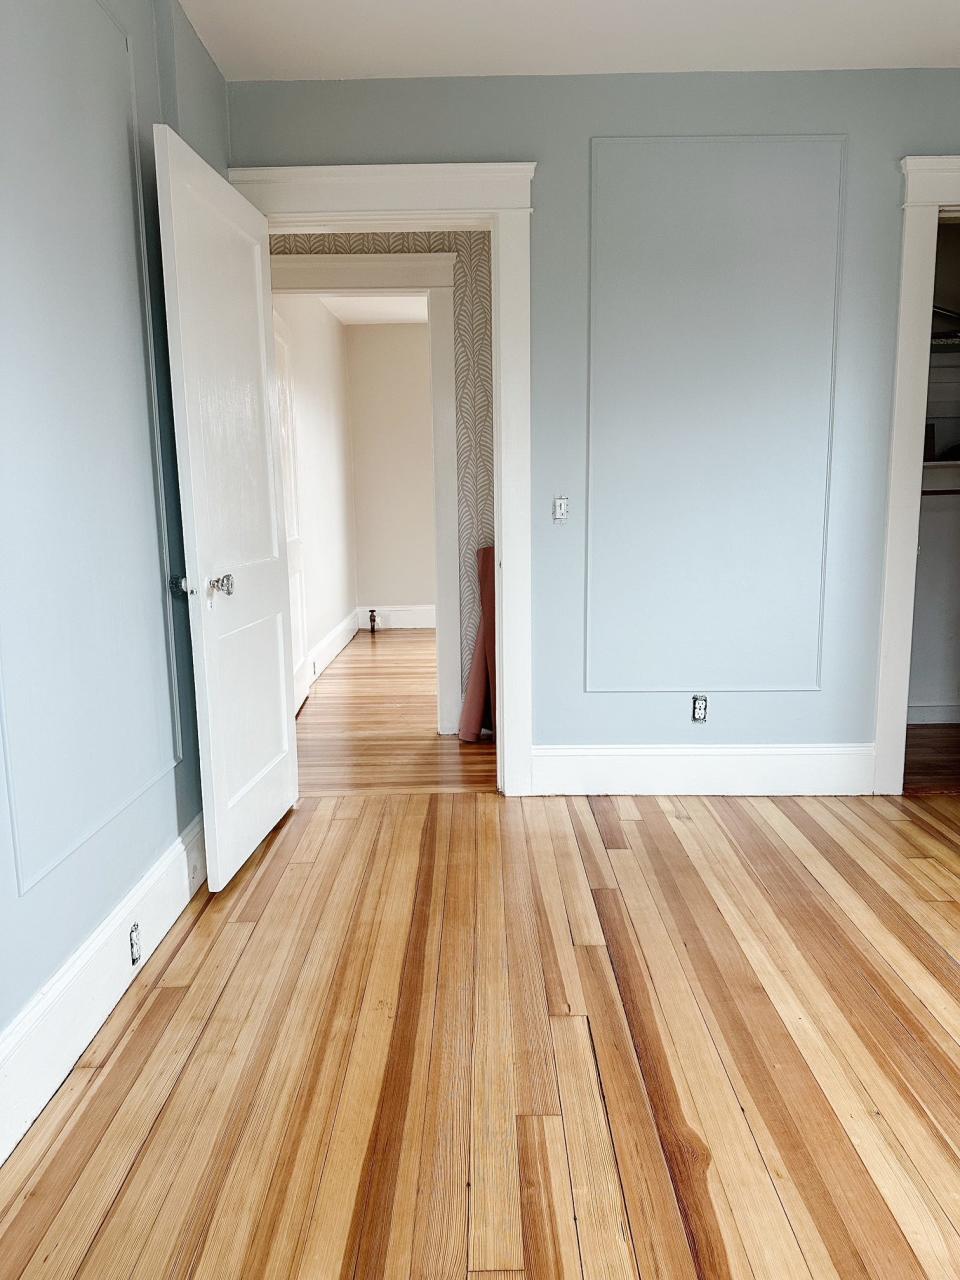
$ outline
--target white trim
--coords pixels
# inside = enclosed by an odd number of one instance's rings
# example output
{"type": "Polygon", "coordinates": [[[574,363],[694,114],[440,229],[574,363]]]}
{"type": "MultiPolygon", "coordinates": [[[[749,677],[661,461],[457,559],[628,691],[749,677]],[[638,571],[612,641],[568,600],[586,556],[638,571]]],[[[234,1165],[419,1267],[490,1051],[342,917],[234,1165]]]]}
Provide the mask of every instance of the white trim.
{"type": "Polygon", "coordinates": [[[857,795],[871,793],[874,767],[873,744],[803,745],[609,746],[534,746],[533,753],[532,787],[535,794],[702,794],[751,795],[803,794],[857,795]]]}
{"type": "Polygon", "coordinates": [[[452,253],[415,254],[272,254],[271,259],[272,292],[335,292],[342,289],[354,294],[358,289],[407,291],[453,286],[456,254],[452,253]]]}
{"type": "Polygon", "coordinates": [[[369,629],[369,611],[371,607],[376,608],[377,614],[378,630],[396,629],[436,629],[436,609],[434,605],[405,606],[385,605],[364,605],[357,608],[358,629],[369,629]]]}
{"type": "Polygon", "coordinates": [[[960,156],[952,157],[906,157],[902,163],[906,184],[903,229],[901,279],[894,391],[876,711],[876,770],[873,787],[878,794],[898,794],[902,792],[919,522],[923,445],[930,352],[930,339],[937,231],[940,209],[960,206],[960,156]]]}
{"type": "Polygon", "coordinates": [[[197,817],[159,858],[102,923],[83,942],[0,1035],[0,1161],[4,1160],[52,1097],[132,981],[203,882],[206,874],[201,817],[197,817]],[[134,920],[140,923],[141,961],[135,969],[130,963],[129,934],[134,920]]]}
{"type": "Polygon", "coordinates": [[[396,215],[413,215],[420,220],[438,213],[480,215],[510,210],[530,210],[530,184],[535,165],[526,163],[478,164],[423,164],[231,168],[228,172],[229,181],[269,218],[271,230],[315,230],[330,225],[330,215],[348,215],[351,220],[386,214],[391,221],[396,215]]]}
{"type": "Polygon", "coordinates": [[[535,164],[507,164],[350,166],[230,169],[229,179],[267,218],[272,233],[482,227],[491,231],[495,421],[495,502],[497,557],[497,591],[498,785],[506,794],[528,794],[531,787],[532,731],[530,413],[530,187],[535,164]]]}
{"type": "MultiPolygon", "coordinates": [[[[359,629],[359,613],[354,609],[309,650],[301,668],[307,671],[307,688],[303,698],[299,698],[298,707],[307,695],[313,683],[354,637],[359,629]]],[[[298,684],[298,698],[299,690],[303,686],[298,684]]]]}
{"type": "Polygon", "coordinates": [[[462,705],[463,676],[462,667],[460,572],[455,349],[453,288],[428,289],[429,353],[433,431],[435,573],[436,577],[436,605],[434,614],[437,654],[437,714],[438,734],[453,734],[458,731],[462,705]]]}

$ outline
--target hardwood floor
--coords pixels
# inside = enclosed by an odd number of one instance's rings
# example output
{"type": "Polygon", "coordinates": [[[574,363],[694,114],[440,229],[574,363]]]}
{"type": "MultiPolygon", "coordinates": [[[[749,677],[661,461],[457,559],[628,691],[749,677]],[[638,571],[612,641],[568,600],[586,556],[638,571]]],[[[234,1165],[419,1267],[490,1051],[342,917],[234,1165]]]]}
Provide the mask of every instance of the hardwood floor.
{"type": "Polygon", "coordinates": [[[960,724],[908,725],[905,761],[904,790],[912,793],[935,792],[960,792],[960,724]]]}
{"type": "Polygon", "coordinates": [[[301,796],[310,797],[351,792],[496,791],[496,754],[492,741],[466,745],[453,736],[437,736],[435,632],[424,630],[386,630],[373,634],[363,629],[321,675],[297,718],[301,796]]]}
{"type": "Polygon", "coordinates": [[[912,1280],[960,1275],[960,799],[506,799],[486,792],[311,797],[287,818],[223,894],[197,896],[0,1174],[0,1277],[15,1278],[307,1277],[688,1280],[912,1280]]]}

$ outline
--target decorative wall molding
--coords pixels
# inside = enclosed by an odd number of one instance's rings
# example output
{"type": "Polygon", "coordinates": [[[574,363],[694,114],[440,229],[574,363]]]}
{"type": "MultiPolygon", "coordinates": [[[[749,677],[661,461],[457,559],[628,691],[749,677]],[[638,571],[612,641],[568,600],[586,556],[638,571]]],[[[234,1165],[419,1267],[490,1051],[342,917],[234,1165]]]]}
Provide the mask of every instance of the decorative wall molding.
{"type": "MultiPolygon", "coordinates": [[[[845,136],[836,134],[757,135],[653,136],[595,137],[591,139],[591,191],[589,271],[590,327],[591,335],[596,325],[599,296],[596,285],[597,261],[601,246],[598,236],[597,221],[601,192],[599,185],[598,164],[603,147],[650,143],[684,148],[695,143],[707,143],[720,149],[744,143],[760,148],[820,142],[838,149],[837,214],[835,224],[835,262],[832,281],[832,330],[829,365],[829,407],[824,425],[825,453],[820,521],[818,609],[815,637],[811,637],[811,675],[809,679],[777,679],[761,683],[695,678],[678,682],[647,679],[643,663],[636,667],[637,677],[629,683],[622,679],[605,680],[592,673],[591,656],[595,627],[618,626],[609,610],[597,608],[597,622],[592,623],[591,597],[594,561],[591,546],[594,536],[590,515],[596,504],[593,482],[597,444],[596,410],[594,402],[598,384],[592,375],[589,380],[590,394],[587,418],[587,494],[585,536],[585,586],[587,605],[583,666],[583,685],[585,693],[614,694],[645,694],[684,693],[705,683],[714,693],[754,693],[819,692],[822,687],[822,671],[826,589],[827,543],[832,474],[836,375],[838,355],[847,157],[845,136]]],[[[591,337],[591,350],[597,347],[591,337]]]]}
{"type": "Polygon", "coordinates": [[[206,874],[201,816],[197,817],[159,858],[102,923],[83,942],[0,1035],[0,1163],[4,1160],[61,1084],[123,994],[203,882],[206,874]],[[129,935],[134,920],[140,924],[141,960],[136,969],[131,966],[129,935]]]}
{"type": "Polygon", "coordinates": [[[714,794],[739,795],[870,794],[873,785],[874,751],[873,744],[807,745],[712,745],[537,746],[533,746],[532,789],[534,794],[714,794]]]}
{"type": "MultiPolygon", "coordinates": [[[[21,834],[18,826],[13,745],[7,724],[3,688],[3,661],[0,653],[0,754],[3,758],[3,783],[7,796],[7,809],[18,895],[22,897],[78,851],[177,768],[183,758],[179,676],[176,650],[172,595],[167,588],[171,575],[163,464],[163,446],[160,425],[152,292],[143,189],[143,176],[139,144],[130,148],[135,223],[140,271],[139,299],[147,374],[149,425],[152,444],[152,475],[156,507],[159,585],[163,593],[163,612],[169,689],[173,756],[150,771],[146,778],[119,802],[115,802],[56,855],[48,859],[40,869],[29,875],[25,869],[21,834]]],[[[108,5],[101,4],[100,9],[124,42],[129,86],[129,129],[131,139],[139,138],[133,43],[127,29],[108,5]]]]}

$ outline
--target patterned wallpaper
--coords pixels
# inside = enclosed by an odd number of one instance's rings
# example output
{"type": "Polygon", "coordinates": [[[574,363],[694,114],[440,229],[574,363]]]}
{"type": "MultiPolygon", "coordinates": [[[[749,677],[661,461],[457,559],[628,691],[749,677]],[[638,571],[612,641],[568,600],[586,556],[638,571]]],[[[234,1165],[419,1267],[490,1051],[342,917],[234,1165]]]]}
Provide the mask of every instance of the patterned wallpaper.
{"type": "Polygon", "coordinates": [[[427,232],[306,234],[271,236],[272,254],[344,254],[455,253],[454,288],[455,355],[462,680],[465,687],[479,621],[480,606],[476,562],[477,548],[493,543],[494,521],[493,449],[492,315],[489,231],[427,232]]]}

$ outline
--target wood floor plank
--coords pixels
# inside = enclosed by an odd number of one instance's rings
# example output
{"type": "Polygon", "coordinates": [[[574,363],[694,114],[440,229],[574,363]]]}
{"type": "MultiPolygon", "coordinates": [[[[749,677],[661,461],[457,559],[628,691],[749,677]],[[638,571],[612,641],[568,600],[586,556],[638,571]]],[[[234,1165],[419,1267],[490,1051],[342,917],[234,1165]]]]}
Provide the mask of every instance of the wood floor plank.
{"type": "MultiPolygon", "coordinates": [[[[331,929],[335,966],[320,1018],[308,1036],[307,1062],[289,1107],[259,1215],[254,1216],[241,1273],[285,1280],[296,1274],[305,1241],[306,1229],[321,1179],[337,1107],[368,974],[383,901],[383,890],[391,845],[390,815],[379,802],[376,806],[365,805],[355,825],[347,856],[350,867],[359,875],[337,880],[331,902],[341,927],[331,929]]],[[[210,1250],[210,1275],[217,1275],[217,1255],[210,1250]]]]}
{"type": "MultiPolygon", "coordinates": [[[[810,1280],[809,1273],[768,1171],[732,1086],[660,911],[632,850],[629,854],[614,852],[611,857],[625,903],[646,964],[631,962],[630,941],[621,924],[617,947],[611,946],[612,931],[606,934],[621,993],[627,981],[648,969],[658,997],[660,1011],[669,1028],[678,1055],[671,1062],[670,1073],[686,1075],[697,1110],[696,1120],[701,1137],[694,1147],[716,1170],[736,1217],[736,1229],[757,1280],[790,1276],[810,1280]]],[[[722,1202],[712,1181],[705,1186],[694,1183],[685,1219],[704,1223],[704,1243],[732,1267],[737,1248],[722,1202]],[[720,1241],[714,1224],[719,1224],[720,1241]]],[[[647,825],[646,820],[627,831],[629,840],[636,842],[647,825]]],[[[685,1141],[693,1117],[680,1132],[685,1141]]]]}
{"type": "Polygon", "coordinates": [[[551,1015],[584,1015],[585,1007],[562,886],[542,799],[524,798],[523,805],[532,887],[537,917],[548,1007],[551,1015]]]}
{"type": "Polygon", "coordinates": [[[753,804],[802,864],[826,890],[930,1010],[955,1042],[960,1043],[960,1005],[937,979],[943,974],[951,985],[955,985],[955,963],[928,937],[922,941],[919,932],[909,927],[896,907],[875,882],[865,887],[869,899],[865,901],[846,877],[832,863],[802,829],[804,819],[798,826],[777,802],[758,799],[753,804]],[[931,961],[936,972],[927,967],[927,960],[931,961]],[[874,904],[879,907],[882,915],[873,910],[874,904]]]}
{"type": "Polygon", "coordinates": [[[350,1231],[367,1149],[373,1133],[397,1004],[403,963],[413,914],[427,797],[410,797],[395,832],[384,906],[324,1169],[307,1232],[299,1274],[304,1277],[316,1276],[326,1267],[342,1273],[344,1259],[349,1263],[350,1231]]]}
{"type": "MultiPolygon", "coordinates": [[[[260,916],[248,947],[147,1145],[158,1152],[153,1159],[143,1160],[122,1190],[80,1273],[92,1277],[116,1270],[136,1240],[140,1242],[139,1261],[132,1276],[195,1274],[219,1200],[230,1187],[229,1172],[237,1154],[250,1171],[250,1145],[260,1127],[264,1109],[257,1105],[265,1078],[275,1084],[276,1041],[291,1030],[291,1014],[304,1018],[310,1003],[303,990],[304,971],[319,986],[318,933],[340,865],[313,866],[288,862],[271,898],[260,916]],[[181,1214],[184,1202],[193,1206],[190,1215],[181,1214]],[[196,1099],[206,1099],[198,1116],[196,1099]],[[172,1155],[175,1165],[164,1169],[172,1155]]],[[[221,1267],[242,1257],[244,1214],[236,1214],[221,1267]]],[[[269,1095],[269,1105],[283,1113],[283,1092],[269,1095]]],[[[295,1053],[282,1060],[284,1073],[298,1061],[295,1053]]],[[[257,1183],[247,1180],[243,1191],[250,1198],[257,1183]]]]}
{"type": "MultiPolygon", "coordinates": [[[[651,1108],[698,1277],[715,1277],[726,1280],[735,1273],[731,1258],[737,1247],[725,1234],[721,1220],[722,1208],[711,1174],[713,1158],[697,1112],[686,1109],[675,1051],[656,1008],[657,998],[619,890],[596,892],[597,902],[625,1016],[651,1104],[651,1108]]],[[[632,854],[625,854],[621,874],[638,916],[648,905],[635,877],[632,854]]],[[[690,1053],[688,1060],[702,1086],[710,1087],[722,1078],[706,1050],[700,1065],[690,1053]]],[[[676,965],[668,976],[667,964],[660,967],[665,982],[677,983],[676,965]]],[[[695,1031],[691,1021],[686,1023],[687,1033],[695,1031]]]]}
{"type": "Polygon", "coordinates": [[[595,1054],[640,1275],[661,1280],[697,1280],[696,1266],[645,1084],[606,949],[601,947],[578,947],[577,953],[595,1054]]]}
{"type": "Polygon", "coordinates": [[[777,1144],[783,1164],[817,1222],[839,1272],[880,1278],[892,1264],[903,1277],[924,1275],[887,1203],[865,1170],[859,1152],[829,1104],[806,1058],[798,1049],[740,947],[666,819],[644,808],[643,850],[677,930],[684,936],[684,956],[695,973],[740,1073],[777,1144]],[[824,1149],[832,1152],[829,1165],[817,1157],[824,1149]],[[777,1063],[775,1075],[768,1065],[777,1063]]]}
{"type": "Polygon", "coordinates": [[[627,841],[622,825],[616,799],[610,796],[591,796],[588,801],[600,831],[602,841],[608,850],[627,848],[627,841]]]}
{"type": "Polygon", "coordinates": [[[227,1164],[247,1118],[254,1091],[275,1040],[308,944],[300,918],[309,911],[310,900],[304,893],[307,868],[287,868],[164,1107],[78,1273],[86,1279],[119,1271],[137,1278],[159,1274],[172,1278],[190,1272],[227,1164]],[[183,1215],[183,1204],[191,1204],[191,1214],[183,1215]]]}
{"type": "Polygon", "coordinates": [[[78,1066],[73,1070],[7,1159],[0,1167],[0,1233],[2,1233],[5,1220],[27,1184],[36,1178],[58,1139],[62,1137],[75,1111],[80,1104],[89,1100],[98,1067],[78,1066]]]}
{"type": "Polygon", "coordinates": [[[543,802],[548,827],[563,891],[572,938],[575,945],[603,945],[603,936],[570,814],[565,801],[559,797],[548,797],[543,802]]]}
{"type": "MultiPolygon", "coordinates": [[[[251,925],[233,924],[224,929],[195,985],[183,993],[173,989],[158,990],[153,1007],[163,1011],[173,1006],[146,1061],[139,1060],[137,1073],[80,1171],[59,1211],[21,1274],[28,1280],[64,1280],[75,1275],[82,1260],[203,1029],[250,936],[251,925]]],[[[142,1023],[130,1042],[139,1046],[142,1023]]],[[[0,1255],[7,1247],[0,1241],[0,1255]]]]}
{"type": "Polygon", "coordinates": [[[583,1280],[563,1125],[560,1116],[521,1116],[517,1119],[520,1166],[524,1266],[529,1280],[583,1280]]]}
{"type": "Polygon", "coordinates": [[[589,1027],[586,1017],[553,1017],[552,1024],[563,1118],[584,1280],[596,1277],[621,1277],[636,1280],[637,1272],[619,1178],[593,1056],[589,1027]]]}
{"type": "Polygon", "coordinates": [[[323,797],[312,802],[313,807],[308,824],[300,835],[291,857],[292,862],[315,862],[334,817],[337,800],[333,797],[323,797]]]}
{"type": "Polygon", "coordinates": [[[287,1126],[295,1117],[295,1099],[309,1066],[309,1054],[321,1027],[340,951],[359,894],[370,855],[371,840],[339,841],[326,849],[330,856],[311,866],[309,883],[314,885],[314,906],[302,916],[300,945],[308,944],[293,993],[280,992],[274,1006],[283,1011],[283,1022],[271,1043],[263,1036],[269,1057],[250,1099],[245,1119],[227,1168],[210,1204],[198,1258],[191,1274],[197,1280],[242,1273],[244,1260],[267,1197],[287,1126]]]}
{"type": "Polygon", "coordinates": [[[591,888],[616,888],[616,881],[600,831],[590,803],[586,797],[567,797],[566,803],[579,848],[581,859],[591,888]]]}
{"type": "MultiPolygon", "coordinates": [[[[854,1192],[861,1213],[855,1221],[843,1207],[846,1184],[840,1177],[844,1149],[831,1141],[832,1160],[828,1170],[831,1192],[847,1222],[853,1223],[850,1235],[859,1241],[858,1250],[871,1274],[883,1274],[884,1263],[872,1250],[872,1244],[890,1231],[884,1220],[892,1215],[924,1267],[936,1274],[945,1262],[949,1273],[958,1262],[956,1234],[932,1201],[927,1205],[924,1186],[911,1161],[900,1160],[900,1142],[890,1142],[886,1124],[880,1123],[876,1107],[896,1101],[893,1116],[899,1122],[904,1110],[895,1089],[885,1089],[886,1079],[831,999],[831,992],[816,980],[800,954],[790,944],[762,901],[746,889],[739,900],[754,907],[752,916],[742,909],[692,840],[685,847],[731,931],[841,1124],[871,1180],[866,1198],[854,1192]],[[858,1079],[858,1068],[870,1086],[858,1079]]],[[[955,1161],[925,1159],[935,1154],[929,1134],[915,1119],[900,1131],[924,1164],[925,1172],[938,1178],[940,1187],[956,1200],[958,1166],[955,1161]]],[[[817,1203],[807,1197],[807,1208],[823,1242],[832,1239],[817,1203]]],[[[830,1255],[837,1271],[845,1275],[853,1266],[836,1247],[830,1255]]],[[[850,1163],[847,1177],[860,1175],[859,1163],[850,1163]]],[[[815,1117],[806,1110],[807,1124],[814,1125],[815,1117]]],[[[803,1180],[793,1179],[802,1192],[803,1180]]]]}
{"type": "Polygon", "coordinates": [[[469,1266],[472,1271],[519,1270],[523,1264],[520,1213],[519,1165],[516,1136],[516,1103],[512,1030],[503,893],[502,857],[497,798],[485,795],[478,800],[476,944],[473,1063],[471,1098],[471,1149],[469,1266]]]}
{"type": "Polygon", "coordinates": [[[536,910],[534,902],[521,801],[515,798],[501,800],[500,818],[504,892],[517,1114],[538,1115],[559,1115],[560,1110],[536,910]]]}
{"type": "Polygon", "coordinates": [[[359,1190],[355,1200],[350,1240],[341,1275],[373,1280],[409,1275],[422,1129],[422,1118],[429,1062],[450,833],[450,804],[436,795],[430,802],[422,834],[417,885],[388,1060],[372,1134],[367,1146],[359,1190]]]}
{"type": "Polygon", "coordinates": [[[420,1184],[414,1219],[411,1279],[422,1280],[465,1275],[467,1267],[470,1154],[470,1128],[474,999],[476,897],[476,807],[472,797],[457,795],[454,800],[432,1047],[422,1143],[420,1184]]]}

